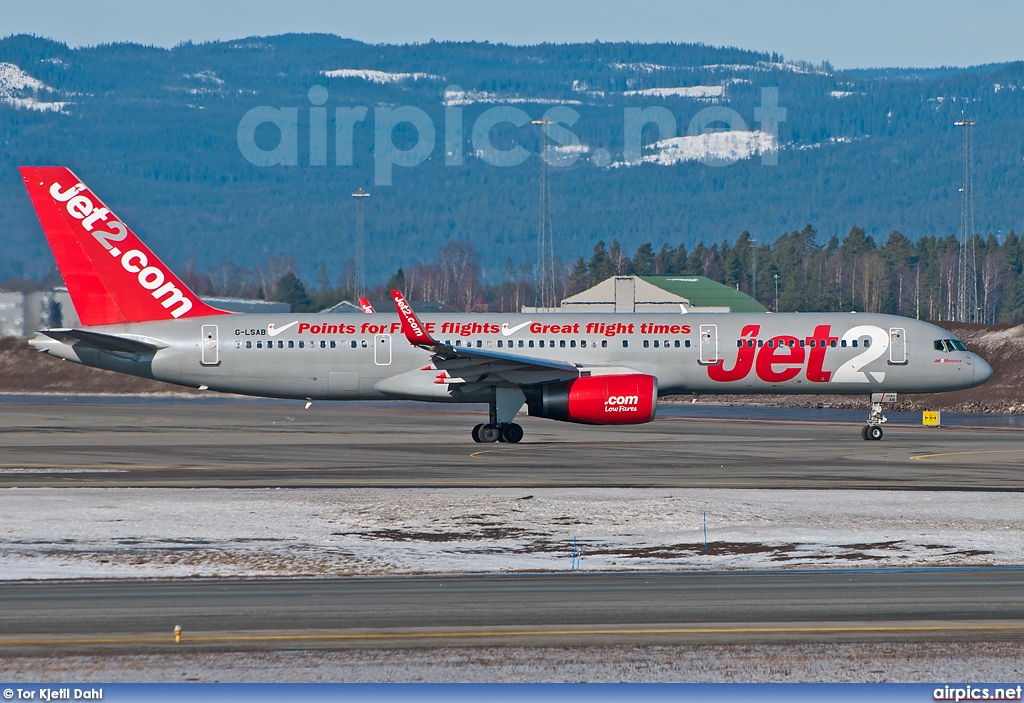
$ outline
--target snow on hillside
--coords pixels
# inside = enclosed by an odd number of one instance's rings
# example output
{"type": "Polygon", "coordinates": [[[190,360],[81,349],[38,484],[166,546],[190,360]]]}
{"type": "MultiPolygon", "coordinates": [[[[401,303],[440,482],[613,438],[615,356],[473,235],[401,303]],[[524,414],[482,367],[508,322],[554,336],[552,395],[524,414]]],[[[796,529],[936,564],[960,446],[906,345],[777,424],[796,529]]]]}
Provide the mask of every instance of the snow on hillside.
{"type": "Polygon", "coordinates": [[[535,98],[515,96],[501,96],[483,91],[445,90],[443,103],[447,107],[467,106],[476,103],[499,104],[530,104],[553,105],[582,105],[582,101],[547,98],[535,98]]]}
{"type": "Polygon", "coordinates": [[[431,74],[419,72],[409,73],[398,73],[364,69],[335,69],[337,70],[321,71],[322,75],[331,78],[357,78],[384,85],[409,80],[443,80],[443,77],[431,74]]]}
{"type": "Polygon", "coordinates": [[[719,98],[724,96],[724,86],[699,86],[659,88],[653,88],[637,90],[629,90],[624,92],[624,96],[678,97],[683,97],[699,99],[706,99],[719,98]]]}
{"type": "Polygon", "coordinates": [[[14,64],[8,63],[0,63],[0,96],[5,97],[10,97],[14,92],[29,90],[33,91],[52,90],[42,82],[30,76],[14,64]]]}
{"type": "MultiPolygon", "coordinates": [[[[706,163],[730,163],[777,149],[777,142],[774,136],[757,130],[753,131],[733,130],[729,131],[677,137],[656,142],[646,148],[653,152],[642,157],[643,162],[667,166],[686,161],[700,161],[706,163]]],[[[615,167],[637,165],[623,162],[617,162],[611,165],[615,167]]]]}
{"type": "Polygon", "coordinates": [[[669,70],[673,67],[669,66],[650,63],[611,63],[610,68],[617,70],[623,70],[640,71],[650,73],[656,71],[669,70]]]}
{"type": "Polygon", "coordinates": [[[67,102],[49,102],[40,100],[34,95],[44,91],[55,92],[54,89],[29,75],[16,65],[9,63],[0,63],[0,103],[10,105],[18,109],[28,109],[40,111],[49,111],[62,112],[67,102]]]}

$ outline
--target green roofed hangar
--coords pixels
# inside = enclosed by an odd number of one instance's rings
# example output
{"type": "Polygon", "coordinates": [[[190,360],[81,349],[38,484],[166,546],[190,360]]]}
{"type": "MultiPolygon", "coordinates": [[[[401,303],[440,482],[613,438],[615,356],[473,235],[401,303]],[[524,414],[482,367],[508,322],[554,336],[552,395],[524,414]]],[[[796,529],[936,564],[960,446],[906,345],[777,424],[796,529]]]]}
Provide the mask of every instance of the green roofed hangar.
{"type": "MultiPolygon", "coordinates": [[[[767,312],[767,308],[745,293],[702,276],[690,275],[666,275],[662,276],[614,276],[588,289],[561,301],[561,306],[551,311],[567,312],[767,312]]],[[[524,312],[542,311],[536,308],[524,308],[524,312]]]]}

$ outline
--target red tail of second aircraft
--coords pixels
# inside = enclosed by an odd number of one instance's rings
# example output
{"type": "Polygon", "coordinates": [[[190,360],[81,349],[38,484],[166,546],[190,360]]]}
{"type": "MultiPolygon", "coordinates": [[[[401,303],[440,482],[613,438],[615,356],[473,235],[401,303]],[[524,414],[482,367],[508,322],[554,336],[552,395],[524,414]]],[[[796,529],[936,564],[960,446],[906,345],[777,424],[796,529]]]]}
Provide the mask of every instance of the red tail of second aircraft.
{"type": "Polygon", "coordinates": [[[62,167],[21,167],[20,171],[79,317],[83,325],[88,326],[227,314],[204,303],[167,268],[69,169],[62,167]]]}

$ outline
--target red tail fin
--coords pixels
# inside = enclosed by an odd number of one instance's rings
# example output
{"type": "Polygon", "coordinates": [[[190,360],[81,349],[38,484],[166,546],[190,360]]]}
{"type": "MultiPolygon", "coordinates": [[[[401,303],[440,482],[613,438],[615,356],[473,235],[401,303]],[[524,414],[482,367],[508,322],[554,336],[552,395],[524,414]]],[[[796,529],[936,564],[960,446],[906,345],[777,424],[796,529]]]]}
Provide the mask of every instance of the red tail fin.
{"type": "Polygon", "coordinates": [[[392,297],[400,317],[402,330],[410,343],[417,346],[436,346],[437,342],[426,332],[426,328],[418,318],[407,301],[399,290],[391,290],[392,297]]]}
{"type": "Polygon", "coordinates": [[[369,301],[365,298],[360,297],[358,300],[363,313],[370,314],[374,314],[375,310],[369,301]]]}
{"type": "Polygon", "coordinates": [[[82,324],[86,326],[227,314],[204,303],[175,276],[69,169],[62,167],[21,167],[20,171],[82,324]]]}

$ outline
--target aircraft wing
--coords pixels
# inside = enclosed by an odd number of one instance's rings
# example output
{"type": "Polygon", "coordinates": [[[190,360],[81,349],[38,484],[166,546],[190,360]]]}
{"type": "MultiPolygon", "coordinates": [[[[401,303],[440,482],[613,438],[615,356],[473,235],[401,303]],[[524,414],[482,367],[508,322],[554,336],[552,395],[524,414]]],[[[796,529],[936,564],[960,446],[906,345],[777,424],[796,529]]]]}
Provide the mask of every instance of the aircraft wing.
{"type": "Polygon", "coordinates": [[[564,361],[532,358],[492,350],[444,344],[434,339],[426,330],[400,291],[392,290],[392,295],[401,320],[402,330],[410,343],[431,352],[433,365],[466,383],[483,382],[487,376],[496,376],[514,384],[537,383],[580,377],[580,370],[577,365],[564,361]]]}
{"type": "Polygon", "coordinates": [[[80,344],[103,351],[137,354],[151,354],[162,347],[159,345],[128,338],[91,331],[78,329],[46,329],[39,332],[58,341],[71,345],[80,344]]]}

